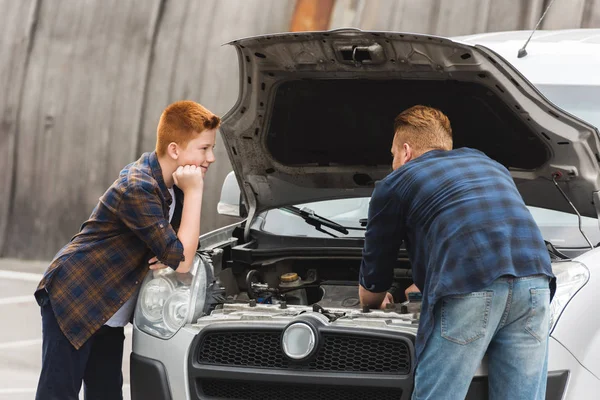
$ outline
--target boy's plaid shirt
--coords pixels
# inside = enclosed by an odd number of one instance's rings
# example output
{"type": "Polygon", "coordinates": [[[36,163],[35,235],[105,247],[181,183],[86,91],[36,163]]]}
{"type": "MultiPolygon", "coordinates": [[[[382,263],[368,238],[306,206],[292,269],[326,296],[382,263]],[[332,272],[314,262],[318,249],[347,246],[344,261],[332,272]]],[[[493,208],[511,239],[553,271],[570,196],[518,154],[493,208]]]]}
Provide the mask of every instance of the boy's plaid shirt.
{"type": "MultiPolygon", "coordinates": [[[[137,291],[148,270],[148,260],[156,255],[162,263],[175,269],[184,258],[182,245],[173,226],[169,222],[169,206],[173,200],[165,184],[156,152],[143,154],[139,160],[126,166],[121,172],[118,179],[112,184],[100,199],[88,220],[83,224],[79,233],[57,253],[43,277],[36,291],[36,298],[40,301],[40,291],[46,290],[60,328],[77,350],[137,291]]],[[[173,224],[178,224],[174,217],[173,224]]]]}

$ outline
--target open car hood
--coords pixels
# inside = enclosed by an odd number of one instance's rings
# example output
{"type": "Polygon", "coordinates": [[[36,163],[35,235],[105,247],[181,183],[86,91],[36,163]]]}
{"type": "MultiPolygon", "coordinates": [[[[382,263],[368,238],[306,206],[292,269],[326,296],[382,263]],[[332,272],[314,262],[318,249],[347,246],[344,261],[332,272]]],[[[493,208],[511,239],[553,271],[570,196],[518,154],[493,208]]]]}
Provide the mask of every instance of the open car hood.
{"type": "Polygon", "coordinates": [[[447,114],[453,127],[454,147],[470,147],[479,149],[509,168],[525,201],[529,205],[569,212],[575,212],[554,185],[553,176],[581,214],[596,218],[600,202],[599,135],[594,127],[556,107],[503,58],[488,48],[428,35],[345,29],[325,32],[289,33],[247,38],[231,42],[239,56],[240,92],[237,104],[224,116],[221,132],[234,170],[251,215],[272,208],[329,199],[370,196],[375,183],[391,171],[390,149],[394,133],[393,122],[396,115],[410,106],[421,104],[437,107],[447,114]]]}

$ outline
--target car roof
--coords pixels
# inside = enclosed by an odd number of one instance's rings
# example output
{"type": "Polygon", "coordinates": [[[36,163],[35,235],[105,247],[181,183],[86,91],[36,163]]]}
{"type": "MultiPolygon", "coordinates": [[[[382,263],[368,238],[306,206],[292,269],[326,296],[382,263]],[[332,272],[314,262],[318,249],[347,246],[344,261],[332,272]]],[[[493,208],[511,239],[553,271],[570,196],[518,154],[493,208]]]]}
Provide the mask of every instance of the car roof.
{"type": "Polygon", "coordinates": [[[526,48],[528,54],[522,58],[518,58],[518,50],[524,46],[532,31],[513,31],[476,34],[467,36],[453,37],[452,40],[485,46],[497,52],[514,66],[527,78],[534,84],[573,85],[600,86],[600,76],[597,72],[600,68],[600,29],[575,29],[571,30],[540,30],[535,32],[526,48]]]}

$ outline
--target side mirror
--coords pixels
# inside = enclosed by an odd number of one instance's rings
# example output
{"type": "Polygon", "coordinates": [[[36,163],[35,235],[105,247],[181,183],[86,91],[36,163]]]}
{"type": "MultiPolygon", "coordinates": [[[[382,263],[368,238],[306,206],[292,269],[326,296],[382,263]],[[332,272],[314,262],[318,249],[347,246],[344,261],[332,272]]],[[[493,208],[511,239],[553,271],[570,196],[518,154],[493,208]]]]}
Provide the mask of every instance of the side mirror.
{"type": "Polygon", "coordinates": [[[247,210],[243,200],[242,194],[238,184],[238,182],[234,172],[232,170],[226,177],[222,186],[220,199],[217,205],[217,212],[222,215],[237,217],[247,217],[247,210]]]}

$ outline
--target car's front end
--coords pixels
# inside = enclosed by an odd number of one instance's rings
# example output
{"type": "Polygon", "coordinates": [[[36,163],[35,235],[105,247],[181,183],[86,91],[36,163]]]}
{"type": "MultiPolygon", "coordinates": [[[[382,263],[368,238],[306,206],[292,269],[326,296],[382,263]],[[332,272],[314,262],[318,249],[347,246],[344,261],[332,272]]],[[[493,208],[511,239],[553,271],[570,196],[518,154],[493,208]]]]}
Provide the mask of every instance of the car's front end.
{"type": "MultiPolygon", "coordinates": [[[[314,254],[308,258],[302,255],[311,250],[291,243],[285,250],[281,248],[256,253],[250,246],[239,246],[233,237],[236,227],[229,227],[222,232],[231,235],[229,239],[206,246],[194,269],[195,277],[190,280],[180,279],[175,272],[155,272],[147,277],[141,290],[135,321],[135,337],[131,361],[132,391],[134,398],[221,399],[287,398],[294,399],[363,399],[375,395],[387,399],[409,398],[414,364],[414,342],[419,314],[390,310],[386,312],[364,312],[358,305],[356,281],[349,278],[355,271],[360,254],[359,239],[347,241],[345,249],[337,249],[336,255],[314,254]],[[205,306],[180,293],[202,286],[210,290],[202,265],[219,272],[221,303],[206,314],[205,306]],[[268,281],[274,281],[293,270],[310,280],[287,287],[283,284],[269,285],[268,281]],[[240,292],[237,281],[247,279],[250,273],[259,280],[250,282],[251,291],[240,292]],[[355,265],[339,275],[340,280],[328,278],[327,274],[335,276],[335,268],[350,263],[355,265]],[[329,268],[309,268],[324,263],[330,264],[329,268]],[[181,317],[177,316],[178,302],[181,317]],[[223,266],[230,272],[223,273],[223,266]]],[[[211,239],[209,234],[203,238],[205,243],[211,239]]]]}
{"type": "MultiPolygon", "coordinates": [[[[418,299],[404,299],[404,291],[412,282],[409,256],[403,249],[398,255],[392,291],[397,304],[385,310],[369,310],[359,307],[357,285],[363,245],[364,219],[374,182],[389,173],[394,115],[417,102],[438,107],[449,115],[455,134],[455,146],[476,147],[508,167],[533,214],[542,212],[539,224],[547,240],[559,288],[554,301],[547,398],[595,398],[581,388],[600,391],[598,364],[583,349],[598,349],[598,320],[588,323],[579,336],[596,344],[573,351],[573,335],[565,321],[581,313],[574,299],[593,300],[599,295],[598,252],[570,247],[563,230],[558,241],[552,223],[544,228],[546,211],[568,214],[578,210],[586,221],[593,221],[598,235],[597,212],[593,202],[600,203],[599,138],[596,129],[551,104],[503,58],[489,49],[426,35],[341,30],[328,32],[274,35],[233,41],[240,60],[240,99],[224,119],[222,133],[235,173],[227,178],[224,187],[239,191],[225,194],[233,204],[219,204],[223,213],[247,217],[243,222],[203,235],[192,274],[179,275],[173,271],[150,272],[142,287],[135,314],[133,352],[131,358],[132,399],[410,399],[415,365],[414,344],[420,315],[418,299]]],[[[485,359],[472,382],[468,399],[487,399],[487,374],[485,359]]]]}

